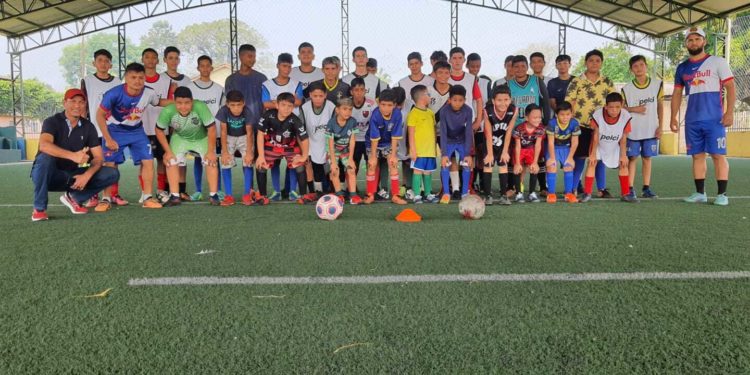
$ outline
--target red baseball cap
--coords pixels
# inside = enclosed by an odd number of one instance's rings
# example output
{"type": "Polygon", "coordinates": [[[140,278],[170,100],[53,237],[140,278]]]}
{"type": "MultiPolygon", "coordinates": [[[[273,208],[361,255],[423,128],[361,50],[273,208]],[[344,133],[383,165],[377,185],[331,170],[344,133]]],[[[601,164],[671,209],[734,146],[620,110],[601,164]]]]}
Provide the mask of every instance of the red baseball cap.
{"type": "Polygon", "coordinates": [[[84,94],[81,89],[71,88],[66,91],[64,95],[64,100],[68,100],[73,98],[77,96],[81,96],[84,100],[86,99],[84,94]]]}

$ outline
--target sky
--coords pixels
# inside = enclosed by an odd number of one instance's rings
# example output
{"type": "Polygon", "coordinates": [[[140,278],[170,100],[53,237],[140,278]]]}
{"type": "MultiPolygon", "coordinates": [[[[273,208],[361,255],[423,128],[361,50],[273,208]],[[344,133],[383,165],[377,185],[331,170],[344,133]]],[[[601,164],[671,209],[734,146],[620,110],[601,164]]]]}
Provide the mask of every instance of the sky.
{"type": "MultiPolygon", "coordinates": [[[[367,47],[369,56],[378,59],[379,67],[395,81],[408,75],[406,56],[413,51],[421,52],[427,66],[432,50],[450,50],[450,2],[435,0],[379,0],[375,2],[360,0],[349,0],[349,37],[350,51],[360,45],[367,47]]],[[[265,52],[275,55],[288,51],[296,58],[296,47],[305,40],[315,45],[316,65],[326,56],[341,54],[340,13],[340,0],[317,0],[313,2],[286,0],[242,0],[237,2],[239,19],[257,30],[269,43],[265,52]]],[[[504,75],[503,61],[505,56],[526,49],[531,45],[546,45],[557,51],[558,25],[514,14],[467,5],[459,5],[458,20],[458,44],[468,53],[475,52],[481,54],[483,66],[480,72],[495,79],[504,75]]],[[[63,46],[80,42],[79,38],[24,53],[22,58],[24,79],[36,78],[59,90],[66,89],[61,67],[57,66],[63,46]],[[55,62],[54,68],[50,68],[50,62],[55,62]]],[[[217,4],[127,24],[127,37],[137,43],[156,20],[168,20],[176,33],[190,24],[228,18],[228,4],[217,4]]],[[[573,61],[591,49],[600,47],[610,40],[591,34],[569,29],[567,33],[567,53],[573,57],[573,61]]],[[[0,75],[10,75],[7,41],[0,36],[0,75]]],[[[193,72],[193,62],[182,61],[180,72],[193,72]]],[[[546,72],[554,66],[554,56],[548,56],[546,72]]],[[[116,28],[100,32],[116,33],[116,28]]],[[[634,47],[633,53],[644,53],[634,47]]],[[[263,72],[273,77],[276,72],[263,72]]]]}

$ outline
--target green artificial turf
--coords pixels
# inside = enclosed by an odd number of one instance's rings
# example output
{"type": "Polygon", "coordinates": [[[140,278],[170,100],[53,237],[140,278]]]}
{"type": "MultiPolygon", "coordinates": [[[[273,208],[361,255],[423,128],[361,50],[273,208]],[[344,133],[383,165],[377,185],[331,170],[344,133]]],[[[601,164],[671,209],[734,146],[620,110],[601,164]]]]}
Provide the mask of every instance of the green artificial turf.
{"type": "MultiPolygon", "coordinates": [[[[28,176],[30,165],[0,166],[0,211],[4,228],[0,243],[0,327],[0,374],[48,373],[281,373],[747,373],[750,363],[750,280],[445,283],[407,283],[378,285],[176,286],[129,287],[131,278],[179,276],[335,276],[524,273],[750,271],[750,198],[750,186],[750,160],[732,159],[729,206],[691,205],[668,199],[631,204],[614,201],[596,201],[589,204],[530,204],[489,207],[480,221],[461,220],[456,204],[411,206],[425,218],[420,224],[401,224],[392,219],[403,208],[389,204],[345,208],[342,218],[332,223],[317,219],[312,205],[277,204],[265,207],[211,207],[205,204],[187,204],[172,209],[146,210],[134,205],[74,218],[50,193],[50,222],[30,222],[32,187],[28,176]],[[113,288],[107,298],[84,298],[108,288],[113,288]],[[361,344],[333,353],[337,348],[354,343],[361,344]]],[[[654,163],[653,189],[664,198],[686,196],[693,190],[687,157],[660,157],[654,163]]],[[[121,190],[127,199],[138,200],[134,167],[123,167],[121,190]]],[[[619,191],[614,170],[609,173],[609,188],[619,191]]],[[[235,195],[239,197],[242,173],[235,173],[235,195]]],[[[706,183],[709,194],[715,196],[716,186],[711,176],[706,183]]]]}

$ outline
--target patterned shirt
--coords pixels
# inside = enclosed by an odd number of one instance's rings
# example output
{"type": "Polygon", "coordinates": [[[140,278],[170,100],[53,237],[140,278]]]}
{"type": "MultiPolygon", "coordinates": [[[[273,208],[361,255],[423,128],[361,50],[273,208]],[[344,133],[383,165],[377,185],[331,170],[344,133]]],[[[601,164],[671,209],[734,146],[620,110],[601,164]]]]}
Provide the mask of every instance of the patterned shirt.
{"type": "Polygon", "coordinates": [[[573,116],[580,123],[582,127],[589,127],[591,115],[598,108],[605,106],[606,96],[610,93],[615,92],[614,84],[609,78],[605,77],[600,74],[595,82],[591,82],[583,73],[581,76],[573,78],[569,85],[565,100],[571,103],[574,107],[575,112],[573,116]]]}

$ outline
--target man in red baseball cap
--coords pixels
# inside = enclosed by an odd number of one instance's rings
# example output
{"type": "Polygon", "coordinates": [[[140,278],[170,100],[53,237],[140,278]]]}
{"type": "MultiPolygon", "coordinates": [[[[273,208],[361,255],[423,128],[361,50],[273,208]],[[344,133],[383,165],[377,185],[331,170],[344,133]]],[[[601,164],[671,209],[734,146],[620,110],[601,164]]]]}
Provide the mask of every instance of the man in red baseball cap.
{"type": "Polygon", "coordinates": [[[39,149],[32,167],[31,176],[34,186],[34,208],[32,214],[32,221],[48,220],[47,209],[49,191],[61,191],[65,193],[59,199],[74,214],[85,214],[88,210],[81,205],[103,188],[112,184],[119,179],[119,173],[115,168],[103,167],[103,153],[96,129],[90,121],[83,117],[86,111],[86,98],[80,89],[70,89],[65,92],[63,103],[64,110],[44,120],[39,141],[39,149]]]}

